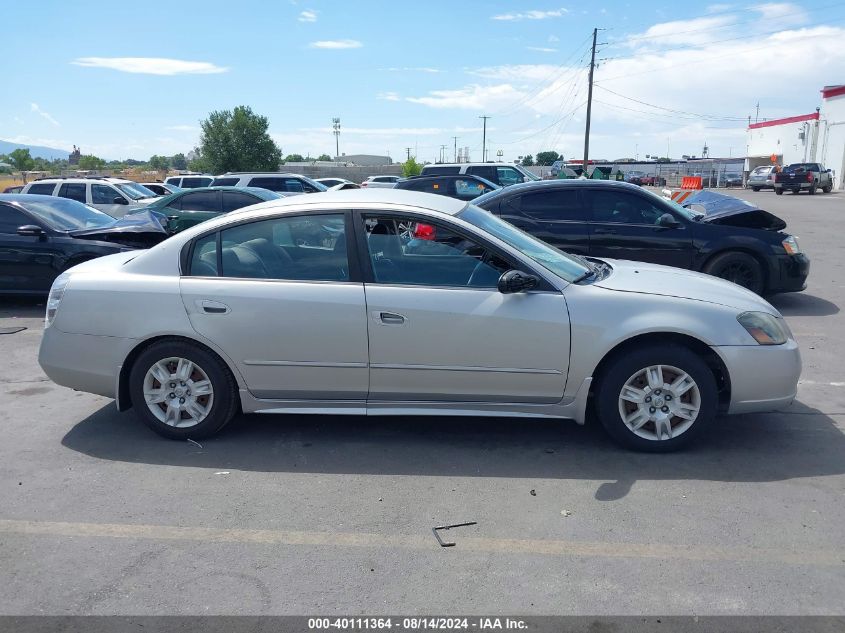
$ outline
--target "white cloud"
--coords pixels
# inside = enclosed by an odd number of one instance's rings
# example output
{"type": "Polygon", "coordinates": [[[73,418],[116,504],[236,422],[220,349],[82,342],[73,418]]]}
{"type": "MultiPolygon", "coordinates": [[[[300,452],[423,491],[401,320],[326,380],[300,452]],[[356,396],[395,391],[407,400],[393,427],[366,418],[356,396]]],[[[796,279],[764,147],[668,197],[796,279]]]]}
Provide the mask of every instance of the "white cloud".
{"type": "Polygon", "coordinates": [[[679,44],[692,46],[697,45],[703,45],[714,39],[718,39],[712,32],[733,24],[737,19],[732,15],[720,15],[722,16],[703,17],[690,20],[679,20],[655,24],[642,33],[636,33],[622,39],[622,43],[630,47],[639,48],[652,46],[656,48],[679,44]]]}
{"type": "Polygon", "coordinates": [[[304,10],[299,14],[298,21],[312,23],[317,21],[317,12],[314,10],[308,9],[310,10],[304,10]]]}
{"type": "Polygon", "coordinates": [[[392,101],[396,102],[401,100],[401,97],[395,92],[390,91],[386,92],[382,92],[378,93],[377,98],[381,100],[392,101]]]}
{"type": "Polygon", "coordinates": [[[328,40],[316,41],[309,44],[309,48],[324,49],[349,49],[360,48],[364,45],[360,41],[349,39],[342,39],[340,40],[328,40]]]}
{"type": "Polygon", "coordinates": [[[539,20],[561,17],[569,12],[566,8],[559,8],[561,9],[542,11],[544,10],[532,10],[521,12],[501,14],[492,16],[491,19],[501,21],[539,20]]]}
{"type": "Polygon", "coordinates": [[[56,127],[60,127],[59,122],[48,113],[42,110],[37,103],[31,103],[31,111],[38,114],[49,122],[56,127]]]}
{"type": "Polygon", "coordinates": [[[459,109],[483,110],[506,107],[524,95],[509,83],[487,86],[472,84],[460,89],[431,91],[427,96],[417,97],[406,97],[407,101],[438,109],[452,108],[459,109]]]}
{"type": "Polygon", "coordinates": [[[791,25],[803,25],[809,21],[809,17],[804,8],[798,5],[790,3],[762,3],[751,7],[751,9],[761,14],[762,20],[780,20],[788,18],[791,25]]]}
{"type": "Polygon", "coordinates": [[[528,50],[531,50],[539,52],[552,53],[558,52],[558,49],[554,48],[544,47],[538,47],[530,46],[525,48],[528,50]]]}
{"type": "Polygon", "coordinates": [[[218,66],[209,62],[192,61],[164,58],[142,57],[82,57],[72,60],[72,64],[85,67],[105,68],[130,73],[160,75],[209,74],[214,74],[227,72],[228,68],[218,66]]]}

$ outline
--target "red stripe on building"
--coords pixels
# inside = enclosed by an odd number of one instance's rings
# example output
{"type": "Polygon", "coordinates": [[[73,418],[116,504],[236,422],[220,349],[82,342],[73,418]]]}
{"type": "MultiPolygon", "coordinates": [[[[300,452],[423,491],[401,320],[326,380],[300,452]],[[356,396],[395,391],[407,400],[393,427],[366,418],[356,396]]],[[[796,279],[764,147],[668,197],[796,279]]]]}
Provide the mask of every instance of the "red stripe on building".
{"type": "Polygon", "coordinates": [[[821,91],[824,99],[845,95],[845,85],[841,85],[839,86],[833,86],[826,88],[821,91]]]}
{"type": "Polygon", "coordinates": [[[748,125],[748,129],[756,129],[787,124],[819,119],[819,112],[814,112],[814,113],[772,120],[764,121],[748,125]]]}

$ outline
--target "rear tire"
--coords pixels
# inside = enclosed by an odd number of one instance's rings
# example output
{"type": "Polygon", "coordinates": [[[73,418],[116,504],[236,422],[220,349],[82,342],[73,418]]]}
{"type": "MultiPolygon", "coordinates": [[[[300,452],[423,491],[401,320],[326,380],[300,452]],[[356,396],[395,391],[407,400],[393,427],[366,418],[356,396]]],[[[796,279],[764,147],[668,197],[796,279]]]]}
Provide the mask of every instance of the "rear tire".
{"type": "Polygon", "coordinates": [[[830,193],[832,190],[832,186],[829,185],[824,187],[823,186],[822,190],[825,194],[830,193]]]}
{"type": "Polygon", "coordinates": [[[816,185],[813,185],[809,188],[808,193],[810,195],[815,195],[816,191],[816,185]]]}
{"type": "Polygon", "coordinates": [[[135,410],[145,424],[158,434],[168,438],[180,440],[205,438],[217,433],[233,418],[238,409],[238,392],[237,385],[227,366],[213,353],[197,345],[182,340],[166,339],[153,344],[139,355],[132,366],[129,378],[130,397],[135,410]]]}
{"type": "Polygon", "coordinates": [[[775,188],[775,191],[776,195],[782,195],[783,193],[783,189],[781,188],[775,188]]]}
{"type": "Polygon", "coordinates": [[[761,191],[760,190],[760,187],[752,187],[752,191],[757,192],[761,191]]]}
{"type": "Polygon", "coordinates": [[[601,377],[595,393],[596,413],[602,425],[615,441],[628,448],[639,451],[664,453],[681,449],[700,436],[716,416],[718,397],[715,377],[703,359],[697,354],[687,348],[672,344],[665,344],[646,347],[614,357],[601,377]]]}
{"type": "Polygon", "coordinates": [[[763,294],[765,287],[765,278],[763,268],[759,261],[751,255],[736,251],[728,251],[714,256],[705,266],[702,272],[730,281],[746,288],[759,295],[763,294]]]}

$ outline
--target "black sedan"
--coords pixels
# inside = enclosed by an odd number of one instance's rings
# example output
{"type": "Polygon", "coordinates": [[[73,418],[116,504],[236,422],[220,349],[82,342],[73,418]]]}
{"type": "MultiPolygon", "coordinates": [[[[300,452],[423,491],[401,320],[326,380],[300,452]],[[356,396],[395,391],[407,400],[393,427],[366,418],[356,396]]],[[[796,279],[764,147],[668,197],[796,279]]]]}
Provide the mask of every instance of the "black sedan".
{"type": "Polygon", "coordinates": [[[804,290],[809,270],[809,259],[801,252],[796,238],[783,232],[787,225],[781,219],[744,201],[722,194],[700,192],[688,200],[686,208],[629,183],[585,180],[553,180],[513,185],[477,198],[474,203],[543,240],[570,253],[601,258],[627,259],[662,264],[708,273],[740,284],[759,294],[804,290]]]}
{"type": "Polygon", "coordinates": [[[431,193],[468,201],[476,198],[481,195],[501,188],[500,186],[486,179],[476,176],[466,174],[464,175],[452,175],[418,176],[400,180],[393,187],[397,189],[404,189],[431,193]]]}
{"type": "Polygon", "coordinates": [[[63,271],[75,265],[94,258],[136,248],[147,248],[165,239],[167,234],[158,217],[149,211],[118,220],[82,203],[61,197],[25,194],[0,194],[0,294],[47,294],[55,277],[63,271]]]}

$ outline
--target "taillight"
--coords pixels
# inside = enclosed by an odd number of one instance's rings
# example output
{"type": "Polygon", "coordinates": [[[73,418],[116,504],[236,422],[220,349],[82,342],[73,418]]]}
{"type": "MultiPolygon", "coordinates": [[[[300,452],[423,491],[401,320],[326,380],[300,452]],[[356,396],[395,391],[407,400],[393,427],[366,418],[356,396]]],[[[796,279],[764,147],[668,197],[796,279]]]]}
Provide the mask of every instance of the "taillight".
{"type": "Polygon", "coordinates": [[[365,181],[361,183],[361,187],[367,187],[368,185],[368,181],[365,181]]]}
{"type": "Polygon", "coordinates": [[[424,240],[434,240],[436,235],[436,231],[434,226],[426,224],[421,223],[417,223],[414,229],[413,236],[414,238],[424,240]]]}
{"type": "Polygon", "coordinates": [[[813,177],[812,173],[808,173],[807,176],[807,182],[813,182],[813,177]]]}
{"type": "Polygon", "coordinates": [[[775,174],[773,177],[773,182],[779,182],[779,174],[775,174]]]}

